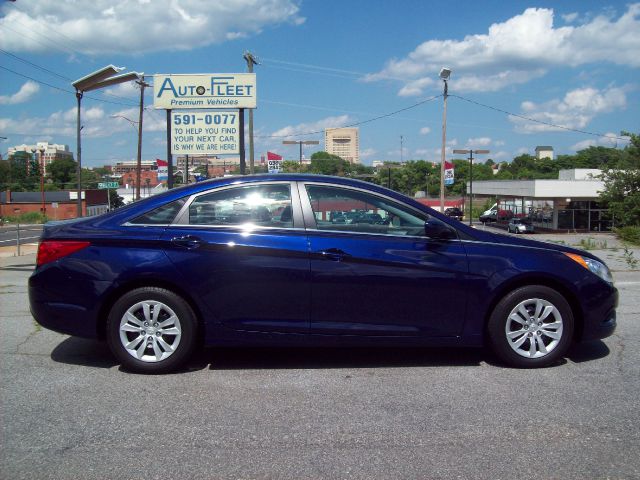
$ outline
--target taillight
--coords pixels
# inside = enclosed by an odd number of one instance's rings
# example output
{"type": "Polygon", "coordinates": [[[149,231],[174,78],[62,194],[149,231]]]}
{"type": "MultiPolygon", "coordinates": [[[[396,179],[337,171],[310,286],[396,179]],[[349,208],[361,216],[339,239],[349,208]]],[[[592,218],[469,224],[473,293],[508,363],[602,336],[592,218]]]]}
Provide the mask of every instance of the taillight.
{"type": "Polygon", "coordinates": [[[37,265],[38,267],[69,255],[90,245],[90,242],[84,241],[49,240],[44,240],[39,244],[37,256],[37,265]]]}

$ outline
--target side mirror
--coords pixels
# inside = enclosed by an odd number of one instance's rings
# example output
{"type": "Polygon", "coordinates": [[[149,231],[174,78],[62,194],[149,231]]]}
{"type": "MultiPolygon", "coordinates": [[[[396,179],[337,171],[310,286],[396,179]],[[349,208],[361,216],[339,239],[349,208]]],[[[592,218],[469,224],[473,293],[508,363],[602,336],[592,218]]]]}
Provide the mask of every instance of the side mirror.
{"type": "Polygon", "coordinates": [[[434,219],[426,220],[424,227],[425,231],[425,235],[430,238],[436,240],[448,240],[457,238],[455,231],[450,227],[442,222],[434,219]]]}

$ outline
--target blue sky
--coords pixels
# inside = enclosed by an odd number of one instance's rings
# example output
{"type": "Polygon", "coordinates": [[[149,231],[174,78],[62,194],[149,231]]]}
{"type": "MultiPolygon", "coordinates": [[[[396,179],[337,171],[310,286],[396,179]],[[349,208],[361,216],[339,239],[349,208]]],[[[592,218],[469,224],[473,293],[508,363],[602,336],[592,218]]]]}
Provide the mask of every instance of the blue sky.
{"type": "MultiPolygon", "coordinates": [[[[19,0],[0,4],[0,137],[0,150],[4,157],[9,146],[40,141],[67,144],[75,154],[75,99],[70,82],[110,63],[147,74],[246,72],[243,51],[249,50],[262,62],[257,67],[258,107],[255,112],[256,158],[270,150],[297,159],[297,147],[281,145],[283,138],[321,140],[319,148],[308,147],[306,154],[322,148],[323,134],[299,135],[360,122],[360,146],[363,164],[378,160],[400,161],[400,135],[404,136],[402,158],[440,161],[442,97],[376,121],[368,121],[443,94],[438,72],[445,65],[453,70],[448,90],[447,159],[452,148],[488,148],[494,161],[508,161],[522,152],[533,154],[537,145],[552,145],[557,154],[571,154],[590,145],[625,146],[620,130],[639,132],[640,3],[589,1],[538,2],[470,1],[461,2],[333,0],[298,1],[290,0],[76,0],[19,0]],[[538,123],[514,117],[500,110],[546,123],[538,123]]],[[[97,166],[136,158],[137,140],[135,127],[120,116],[137,120],[138,91],[128,83],[109,90],[88,93],[83,100],[83,166],[97,166]]],[[[166,158],[165,111],[152,109],[152,89],[147,89],[144,125],[143,159],[166,158]]]]}

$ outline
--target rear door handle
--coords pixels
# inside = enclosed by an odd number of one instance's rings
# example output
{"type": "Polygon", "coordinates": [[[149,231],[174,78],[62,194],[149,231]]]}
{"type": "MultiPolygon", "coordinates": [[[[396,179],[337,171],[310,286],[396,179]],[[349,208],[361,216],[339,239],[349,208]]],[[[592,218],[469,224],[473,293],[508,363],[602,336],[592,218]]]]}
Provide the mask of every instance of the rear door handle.
{"type": "Polygon", "coordinates": [[[338,248],[330,248],[328,249],[317,252],[323,257],[321,258],[334,261],[341,261],[346,258],[351,257],[351,255],[338,248]]]}
{"type": "Polygon", "coordinates": [[[190,235],[185,235],[187,236],[175,237],[170,240],[172,244],[177,246],[191,250],[199,248],[204,242],[198,237],[190,235]]]}

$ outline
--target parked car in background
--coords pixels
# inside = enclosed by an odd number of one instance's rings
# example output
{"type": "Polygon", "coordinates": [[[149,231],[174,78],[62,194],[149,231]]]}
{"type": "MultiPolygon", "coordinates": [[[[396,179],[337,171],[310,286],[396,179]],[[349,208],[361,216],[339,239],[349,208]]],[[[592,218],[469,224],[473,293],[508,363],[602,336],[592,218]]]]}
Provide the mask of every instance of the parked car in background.
{"type": "Polygon", "coordinates": [[[513,217],[509,222],[507,228],[508,232],[513,233],[534,233],[534,227],[528,219],[524,218],[519,218],[513,217]]]}
{"type": "Polygon", "coordinates": [[[208,346],[254,345],[352,346],[357,345],[422,346],[489,346],[505,364],[517,367],[545,367],[560,360],[574,340],[603,338],[614,333],[618,294],[606,265],[592,254],[578,249],[474,229],[394,191],[354,179],[296,174],[278,174],[215,179],[173,189],[99,216],[46,224],[39,245],[36,268],[29,280],[30,307],[35,320],[44,327],[70,335],[105,339],[116,358],[129,370],[146,373],[169,372],[185,364],[198,343],[208,346]],[[337,218],[350,217],[349,212],[367,212],[369,222],[333,223],[337,218]]]}
{"type": "Polygon", "coordinates": [[[485,211],[480,215],[479,219],[483,224],[486,223],[495,222],[497,219],[497,204],[494,204],[491,208],[485,211]]]}
{"type": "Polygon", "coordinates": [[[446,208],[444,214],[449,217],[454,218],[457,220],[462,221],[463,219],[463,212],[460,208],[456,207],[448,207],[450,208],[446,208]]]}

